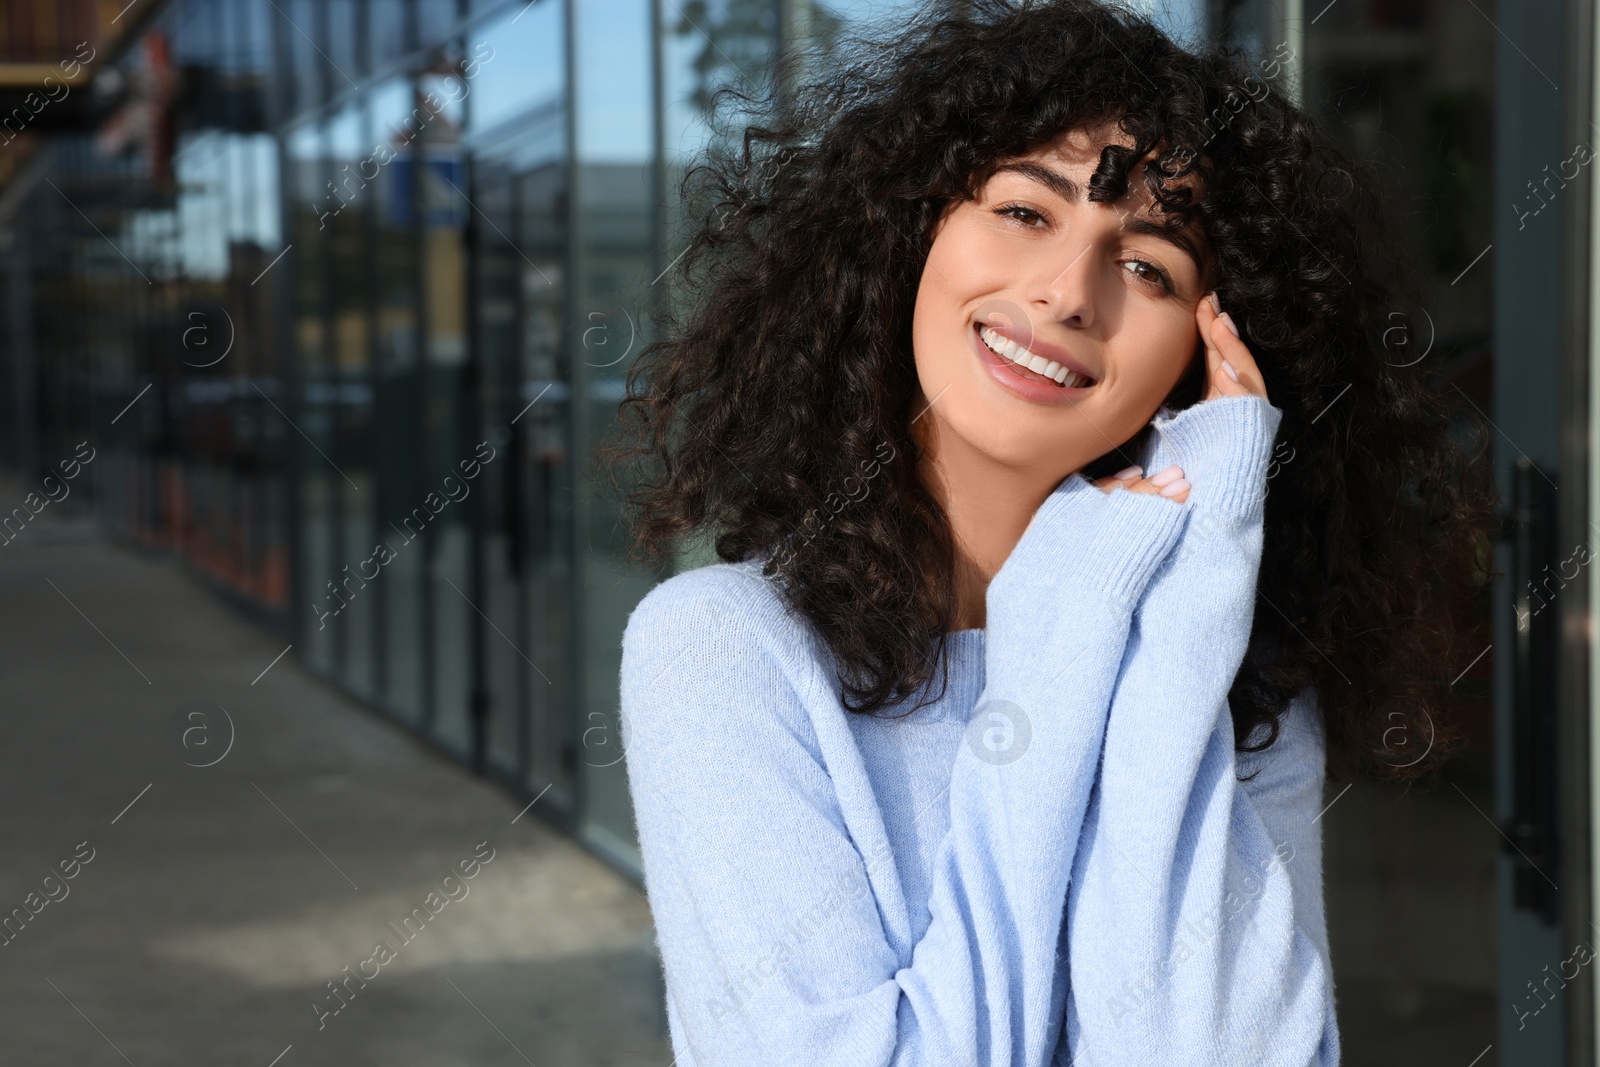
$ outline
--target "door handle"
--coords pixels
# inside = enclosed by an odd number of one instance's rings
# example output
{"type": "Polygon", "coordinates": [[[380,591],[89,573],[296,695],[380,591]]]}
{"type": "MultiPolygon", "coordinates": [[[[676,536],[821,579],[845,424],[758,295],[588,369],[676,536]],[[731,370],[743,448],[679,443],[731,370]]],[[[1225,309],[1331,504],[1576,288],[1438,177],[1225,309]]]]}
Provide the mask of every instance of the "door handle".
{"type": "Polygon", "coordinates": [[[1503,531],[1511,545],[1512,600],[1515,611],[1512,662],[1512,814],[1501,828],[1508,842],[1503,848],[1512,863],[1513,907],[1538,913],[1549,926],[1560,922],[1556,886],[1560,877],[1558,782],[1557,657],[1560,636],[1558,611],[1546,610],[1559,587],[1551,588],[1551,573],[1557,564],[1555,533],[1556,500],[1553,482],[1526,456],[1517,459],[1513,472],[1512,508],[1503,518],[1503,531]]]}

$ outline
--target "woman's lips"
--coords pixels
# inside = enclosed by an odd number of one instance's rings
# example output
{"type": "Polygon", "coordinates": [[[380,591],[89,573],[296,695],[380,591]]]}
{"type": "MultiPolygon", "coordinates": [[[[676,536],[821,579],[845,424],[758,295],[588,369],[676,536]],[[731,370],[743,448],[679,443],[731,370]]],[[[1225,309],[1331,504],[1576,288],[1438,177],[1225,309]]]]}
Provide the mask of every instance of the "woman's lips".
{"type": "Polygon", "coordinates": [[[978,321],[980,337],[992,350],[1046,377],[1065,383],[1067,379],[1059,373],[1063,369],[1077,376],[1078,381],[1067,383],[1077,386],[1093,385],[1097,377],[1065,347],[1036,334],[1032,329],[1023,329],[1006,321],[996,322],[978,321]]]}
{"type": "Polygon", "coordinates": [[[985,324],[975,323],[968,335],[975,354],[991,378],[1004,388],[1023,399],[1033,403],[1058,404],[1075,402],[1095,386],[1067,387],[1029,369],[1021,367],[989,347],[979,335],[985,324]]]}
{"type": "Polygon", "coordinates": [[[1060,388],[1066,388],[1063,384],[1021,365],[1013,361],[1007,360],[1008,369],[1028,379],[1060,388]]]}

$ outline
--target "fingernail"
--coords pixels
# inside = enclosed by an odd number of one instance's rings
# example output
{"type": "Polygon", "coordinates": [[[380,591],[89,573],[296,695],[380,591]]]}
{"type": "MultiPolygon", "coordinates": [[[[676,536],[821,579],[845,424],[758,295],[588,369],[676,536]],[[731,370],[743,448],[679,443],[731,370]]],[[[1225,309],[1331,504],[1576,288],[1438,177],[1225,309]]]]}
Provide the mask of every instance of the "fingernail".
{"type": "Polygon", "coordinates": [[[1182,469],[1177,465],[1172,465],[1148,479],[1150,483],[1158,487],[1163,487],[1182,476],[1182,469]]]}
{"type": "Polygon", "coordinates": [[[1142,475],[1142,467],[1135,465],[1126,468],[1111,476],[1113,480],[1121,481],[1131,477],[1136,477],[1142,475]]]}
{"type": "Polygon", "coordinates": [[[1191,483],[1186,479],[1180,478],[1164,486],[1160,491],[1160,495],[1170,498],[1178,496],[1191,487],[1191,483]]]}
{"type": "Polygon", "coordinates": [[[1221,365],[1224,370],[1236,384],[1240,380],[1235,370],[1228,361],[1224,359],[1221,365]]]}
{"type": "Polygon", "coordinates": [[[1220,312],[1219,319],[1223,322],[1226,327],[1237,338],[1241,337],[1239,331],[1228,312],[1220,312]]]}
{"type": "Polygon", "coordinates": [[[1219,298],[1214,290],[1208,293],[1207,298],[1216,314],[1221,315],[1222,311],[1219,298]]]}

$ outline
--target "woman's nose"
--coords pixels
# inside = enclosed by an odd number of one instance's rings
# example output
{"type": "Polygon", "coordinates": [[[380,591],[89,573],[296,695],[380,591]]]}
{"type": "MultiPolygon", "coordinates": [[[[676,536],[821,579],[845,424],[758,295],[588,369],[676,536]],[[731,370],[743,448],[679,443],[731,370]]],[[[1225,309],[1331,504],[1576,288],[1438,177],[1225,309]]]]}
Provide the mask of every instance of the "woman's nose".
{"type": "Polygon", "coordinates": [[[1031,284],[1030,301],[1039,312],[1058,322],[1075,321],[1078,326],[1092,325],[1096,258],[1093,242],[1084,237],[1068,235],[1056,249],[1054,254],[1042,258],[1031,284]]]}

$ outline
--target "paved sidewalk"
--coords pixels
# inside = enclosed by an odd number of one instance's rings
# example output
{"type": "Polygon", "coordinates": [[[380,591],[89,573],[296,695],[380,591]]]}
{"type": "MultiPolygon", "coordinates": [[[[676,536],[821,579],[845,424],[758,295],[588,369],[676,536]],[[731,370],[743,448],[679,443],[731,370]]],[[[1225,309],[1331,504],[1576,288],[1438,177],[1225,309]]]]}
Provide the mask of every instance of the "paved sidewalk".
{"type": "MultiPolygon", "coordinates": [[[[643,895],[610,869],[530,814],[513,821],[520,805],[299,670],[290,654],[252,683],[283,646],[212,597],[177,564],[108,545],[88,523],[52,503],[0,551],[0,697],[5,755],[0,784],[0,918],[1,1061],[32,1067],[120,1065],[491,1067],[495,1065],[669,1067],[652,930],[643,895]],[[464,860],[472,878],[447,877],[464,860]]],[[[26,489],[0,479],[0,513],[21,502],[26,489]]]]}

